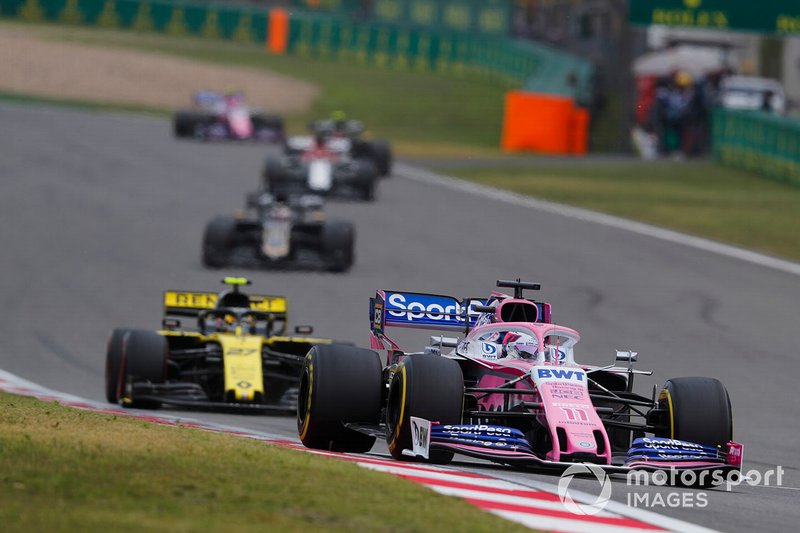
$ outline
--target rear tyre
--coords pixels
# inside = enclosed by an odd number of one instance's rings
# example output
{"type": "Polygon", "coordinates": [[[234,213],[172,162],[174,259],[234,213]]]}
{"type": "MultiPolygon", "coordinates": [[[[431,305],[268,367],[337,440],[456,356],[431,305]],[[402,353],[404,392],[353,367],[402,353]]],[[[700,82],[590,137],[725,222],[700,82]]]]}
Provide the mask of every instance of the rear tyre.
{"type": "MultiPolygon", "coordinates": [[[[460,424],[462,416],[464,392],[463,375],[457,362],[435,355],[421,354],[406,357],[392,377],[386,411],[387,442],[391,455],[397,459],[409,460],[401,453],[405,449],[412,449],[412,433],[410,421],[411,415],[444,424],[460,424]]],[[[450,463],[453,456],[453,452],[431,451],[429,462],[440,464],[450,463]]]]}
{"type": "Polygon", "coordinates": [[[666,430],[663,434],[657,436],[672,438],[709,446],[724,446],[733,438],[733,422],[731,405],[727,391],[722,383],[717,379],[702,377],[686,377],[667,380],[659,397],[659,407],[667,413],[666,430]]]}
{"type": "MultiPolygon", "coordinates": [[[[155,384],[162,383],[166,380],[168,352],[168,342],[163,336],[151,331],[139,330],[132,330],[124,337],[122,358],[120,367],[121,375],[121,383],[145,381],[155,384]]],[[[135,397],[125,406],[139,408],[159,408],[160,402],[149,400],[137,401],[135,397]]]]}
{"type": "Polygon", "coordinates": [[[251,116],[252,127],[258,136],[263,132],[274,135],[274,140],[281,141],[284,137],[284,124],[283,120],[280,116],[263,114],[258,113],[251,116]]]}
{"type": "Polygon", "coordinates": [[[221,268],[228,264],[232,252],[235,245],[236,225],[236,220],[231,217],[220,216],[213,219],[207,224],[203,237],[202,258],[204,266],[211,268],[221,268]]]}
{"type": "Polygon", "coordinates": [[[344,272],[350,269],[354,261],[354,250],[355,230],[353,224],[347,221],[340,221],[334,220],[328,222],[323,226],[322,237],[322,252],[326,262],[328,270],[335,272],[344,272]]]}
{"type": "Polygon", "coordinates": [[[126,329],[116,328],[112,333],[108,341],[107,346],[105,372],[105,392],[107,401],[116,405],[119,401],[122,386],[121,377],[121,369],[123,353],[123,342],[125,335],[130,331],[126,329]]]}
{"type": "Polygon", "coordinates": [[[374,140],[369,143],[371,155],[380,176],[388,176],[391,174],[392,162],[392,156],[390,147],[387,141],[383,140],[374,140]]]}
{"type": "Polygon", "coordinates": [[[380,416],[382,385],[382,365],[378,353],[366,349],[332,344],[314,346],[307,354],[301,376],[297,412],[297,423],[300,439],[306,447],[334,451],[360,453],[369,451],[377,438],[345,427],[343,423],[378,425],[380,416]]]}
{"type": "Polygon", "coordinates": [[[200,124],[202,124],[206,117],[204,115],[190,111],[180,111],[174,115],[173,122],[173,131],[176,138],[190,138],[195,137],[200,124]]]}

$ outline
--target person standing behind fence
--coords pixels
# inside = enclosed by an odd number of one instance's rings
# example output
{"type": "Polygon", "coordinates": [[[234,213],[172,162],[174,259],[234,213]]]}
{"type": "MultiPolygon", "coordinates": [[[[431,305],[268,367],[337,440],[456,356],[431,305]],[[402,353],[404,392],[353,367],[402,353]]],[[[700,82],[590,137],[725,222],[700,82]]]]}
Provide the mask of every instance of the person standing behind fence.
{"type": "Polygon", "coordinates": [[[695,92],[692,76],[683,71],[677,71],[669,87],[666,99],[666,109],[664,115],[664,139],[662,144],[667,155],[676,155],[680,157],[687,155],[686,151],[691,135],[690,130],[692,115],[692,108],[695,98],[695,92]]]}

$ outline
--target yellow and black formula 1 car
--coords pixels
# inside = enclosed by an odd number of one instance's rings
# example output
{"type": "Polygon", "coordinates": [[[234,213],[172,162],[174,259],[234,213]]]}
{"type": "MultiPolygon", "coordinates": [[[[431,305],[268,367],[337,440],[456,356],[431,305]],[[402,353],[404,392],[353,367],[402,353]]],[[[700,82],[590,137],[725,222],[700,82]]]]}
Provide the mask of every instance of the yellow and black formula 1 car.
{"type": "Polygon", "coordinates": [[[108,341],[105,375],[106,398],[109,402],[129,407],[154,408],[165,405],[216,410],[238,410],[262,412],[289,412],[296,408],[298,382],[305,356],[313,345],[332,344],[331,340],[308,337],[312,332],[310,325],[295,327],[295,336],[286,336],[287,318],[287,300],[278,296],[248,295],[240,291],[240,286],[250,284],[245,278],[225,278],[222,282],[232,287],[220,293],[170,291],[164,292],[164,316],[161,331],[116,328],[108,341]],[[196,318],[198,327],[190,329],[182,328],[178,317],[196,318]]]}

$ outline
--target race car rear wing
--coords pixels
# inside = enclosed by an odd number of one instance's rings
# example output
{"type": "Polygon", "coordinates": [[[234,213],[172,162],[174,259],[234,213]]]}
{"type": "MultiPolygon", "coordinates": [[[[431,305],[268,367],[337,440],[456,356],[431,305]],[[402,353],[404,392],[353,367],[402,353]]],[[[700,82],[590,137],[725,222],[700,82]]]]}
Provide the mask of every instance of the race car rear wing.
{"type": "Polygon", "coordinates": [[[476,308],[487,304],[486,300],[477,298],[467,298],[460,301],[451,296],[422,293],[378,290],[374,298],[370,298],[371,331],[382,334],[386,326],[422,329],[449,330],[466,330],[475,325],[481,314],[476,308]]]}
{"type": "MultiPolygon", "coordinates": [[[[376,334],[383,334],[386,327],[429,329],[444,331],[461,331],[468,332],[471,328],[488,320],[488,315],[494,314],[495,308],[490,306],[508,296],[493,292],[488,300],[480,298],[465,298],[461,300],[451,296],[422,293],[378,290],[374,298],[370,298],[370,330],[376,334]]],[[[533,321],[550,322],[550,305],[543,302],[528,301],[526,305],[535,306],[536,318],[532,318],[533,321]]]]}
{"type": "MultiPolygon", "coordinates": [[[[216,309],[218,294],[211,292],[181,291],[164,291],[164,316],[185,316],[196,317],[204,310],[216,309]]],[[[288,303],[285,297],[266,295],[248,295],[251,310],[275,314],[277,318],[286,318],[288,313],[288,303]]]]}

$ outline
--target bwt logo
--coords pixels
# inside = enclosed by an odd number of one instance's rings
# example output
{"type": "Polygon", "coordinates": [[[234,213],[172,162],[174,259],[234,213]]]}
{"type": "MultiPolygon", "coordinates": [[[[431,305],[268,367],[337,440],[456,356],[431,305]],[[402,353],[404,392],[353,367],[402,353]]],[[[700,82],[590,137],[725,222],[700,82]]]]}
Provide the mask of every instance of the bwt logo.
{"type": "Polygon", "coordinates": [[[414,442],[415,442],[419,445],[423,445],[427,442],[428,438],[428,427],[421,427],[416,424],[412,424],[414,442]]]}
{"type": "MultiPolygon", "coordinates": [[[[454,321],[464,322],[461,305],[454,298],[432,296],[410,295],[399,293],[390,293],[387,299],[386,314],[392,317],[404,319],[410,322],[417,320],[426,320],[448,322],[454,321]]],[[[476,301],[471,303],[469,315],[472,317],[481,314],[471,310],[472,305],[480,305],[484,302],[476,301]]]]}
{"type": "Polygon", "coordinates": [[[584,380],[584,371],[574,370],[550,369],[538,368],[537,373],[539,379],[559,379],[580,381],[584,380]]]}

